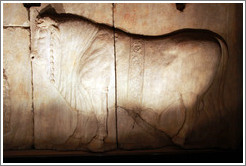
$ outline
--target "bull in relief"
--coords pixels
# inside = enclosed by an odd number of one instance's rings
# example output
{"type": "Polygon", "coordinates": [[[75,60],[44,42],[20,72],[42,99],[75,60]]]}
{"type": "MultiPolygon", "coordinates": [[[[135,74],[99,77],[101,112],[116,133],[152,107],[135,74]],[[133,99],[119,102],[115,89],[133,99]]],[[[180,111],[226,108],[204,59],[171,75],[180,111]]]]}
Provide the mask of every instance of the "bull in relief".
{"type": "MultiPolygon", "coordinates": [[[[145,129],[146,124],[151,127],[146,128],[147,132],[154,134],[149,130],[154,130],[164,134],[166,138],[178,145],[183,145],[186,137],[190,130],[189,124],[194,120],[193,113],[201,108],[202,98],[203,96],[213,83],[216,78],[221,84],[226,62],[225,45],[221,40],[213,36],[195,31],[182,32],[174,33],[169,35],[156,37],[133,35],[116,30],[116,34],[113,29],[104,25],[99,25],[83,19],[71,18],[59,18],[59,16],[47,16],[36,19],[36,29],[32,51],[32,57],[34,62],[46,66],[46,75],[50,82],[74,111],[95,115],[98,123],[96,135],[92,137],[88,145],[88,150],[95,151],[104,151],[104,141],[107,136],[108,132],[107,120],[108,116],[108,91],[111,84],[116,84],[115,90],[117,94],[117,107],[124,110],[145,129]],[[170,111],[175,113],[170,119],[170,111]],[[151,111],[154,118],[148,116],[151,111]],[[127,82],[124,84],[120,81],[127,82]]],[[[221,101],[219,105],[223,110],[223,104],[221,101]]],[[[74,136],[75,134],[80,131],[74,131],[74,136]]],[[[224,90],[219,89],[219,93],[224,90]]]]}

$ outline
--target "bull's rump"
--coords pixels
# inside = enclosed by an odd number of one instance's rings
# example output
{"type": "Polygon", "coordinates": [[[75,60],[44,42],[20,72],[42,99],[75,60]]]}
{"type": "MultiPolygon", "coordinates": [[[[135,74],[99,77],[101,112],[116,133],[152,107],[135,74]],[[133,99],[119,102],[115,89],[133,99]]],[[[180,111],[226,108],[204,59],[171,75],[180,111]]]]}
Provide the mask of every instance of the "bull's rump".
{"type": "MultiPolygon", "coordinates": [[[[176,100],[177,96],[188,94],[190,93],[196,95],[202,96],[211,84],[217,71],[220,60],[221,53],[220,52],[220,46],[213,40],[211,38],[194,33],[186,33],[173,36],[169,39],[157,40],[146,40],[146,53],[144,66],[145,72],[144,70],[143,102],[144,107],[156,107],[162,110],[165,106],[169,105],[172,99],[176,100]],[[199,36],[192,36],[197,35],[199,36]]],[[[188,104],[194,104],[192,101],[188,104]]]]}

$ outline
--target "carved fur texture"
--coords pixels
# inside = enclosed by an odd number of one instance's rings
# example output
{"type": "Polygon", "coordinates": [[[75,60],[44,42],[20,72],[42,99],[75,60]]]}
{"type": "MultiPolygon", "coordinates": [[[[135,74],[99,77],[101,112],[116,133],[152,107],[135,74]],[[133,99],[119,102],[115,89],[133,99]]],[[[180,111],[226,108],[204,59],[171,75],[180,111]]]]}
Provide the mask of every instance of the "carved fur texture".
{"type": "Polygon", "coordinates": [[[108,87],[111,81],[115,81],[111,77],[114,76],[114,68],[113,39],[112,31],[101,26],[97,26],[85,21],[74,20],[63,22],[56,22],[48,17],[37,19],[37,32],[35,37],[36,41],[33,53],[34,59],[34,63],[45,65],[47,70],[45,71],[51,83],[59,92],[65,100],[71,107],[74,111],[83,112],[83,114],[95,114],[98,121],[98,128],[96,140],[96,144],[100,147],[94,147],[100,149],[103,143],[104,138],[107,137],[107,130],[108,98],[107,100],[108,87]]]}

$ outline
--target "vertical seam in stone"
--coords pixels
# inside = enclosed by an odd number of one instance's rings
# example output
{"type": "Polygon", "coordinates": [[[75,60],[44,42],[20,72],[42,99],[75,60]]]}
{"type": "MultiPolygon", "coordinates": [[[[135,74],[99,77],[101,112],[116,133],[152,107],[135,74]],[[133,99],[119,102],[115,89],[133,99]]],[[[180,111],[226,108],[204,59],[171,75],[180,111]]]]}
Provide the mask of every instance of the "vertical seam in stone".
{"type": "Polygon", "coordinates": [[[33,119],[33,146],[34,148],[35,136],[34,134],[35,130],[34,132],[35,127],[34,126],[35,126],[34,119],[34,114],[35,116],[34,111],[34,92],[33,77],[33,67],[32,62],[30,59],[31,69],[31,90],[32,88],[31,92],[32,90],[31,94],[32,102],[32,107],[33,119]]]}
{"type": "MultiPolygon", "coordinates": [[[[35,120],[34,115],[35,115],[34,112],[34,92],[33,77],[33,67],[32,60],[30,59],[31,75],[31,101],[32,99],[31,103],[32,101],[31,105],[31,109],[33,117],[33,122],[32,120],[33,126],[33,137],[32,148],[35,149],[35,133],[34,135],[35,131],[34,132],[35,128],[35,122],[34,118],[35,120]]],[[[31,45],[32,39],[31,41],[32,37],[31,38],[32,34],[31,27],[30,23],[31,25],[30,14],[30,8],[26,9],[28,10],[28,14],[29,26],[30,34],[29,39],[30,43],[29,50],[30,52],[29,53],[30,55],[32,50],[31,46],[32,44],[31,45]]]]}
{"type": "Polygon", "coordinates": [[[116,133],[116,146],[118,150],[118,128],[117,121],[118,123],[117,116],[117,78],[116,63],[116,46],[115,42],[116,44],[115,37],[115,28],[114,21],[115,17],[114,19],[114,13],[115,5],[116,4],[112,3],[112,19],[113,27],[114,47],[114,63],[115,79],[115,117],[116,133]]]}
{"type": "Polygon", "coordinates": [[[142,95],[140,103],[141,103],[142,106],[143,102],[143,95],[144,97],[143,93],[144,89],[144,84],[145,80],[144,82],[145,70],[144,71],[145,67],[145,40],[143,40],[143,58],[142,73],[142,84],[141,91],[142,95]]]}
{"type": "Polygon", "coordinates": [[[130,71],[130,67],[131,63],[130,65],[131,60],[131,56],[132,44],[131,44],[133,39],[131,38],[133,37],[130,37],[129,46],[129,53],[128,62],[128,66],[127,81],[127,98],[129,98],[129,79],[130,71]]]}

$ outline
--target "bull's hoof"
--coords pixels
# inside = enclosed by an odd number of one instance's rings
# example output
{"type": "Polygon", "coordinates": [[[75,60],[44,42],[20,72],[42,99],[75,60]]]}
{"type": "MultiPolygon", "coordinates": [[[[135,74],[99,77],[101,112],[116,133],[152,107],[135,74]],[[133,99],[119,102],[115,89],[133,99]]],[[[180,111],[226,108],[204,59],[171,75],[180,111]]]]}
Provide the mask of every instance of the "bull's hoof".
{"type": "Polygon", "coordinates": [[[185,142],[185,138],[178,136],[174,136],[172,139],[172,141],[173,143],[182,147],[184,146],[185,142]]]}
{"type": "Polygon", "coordinates": [[[98,139],[97,137],[95,138],[90,142],[88,146],[88,150],[94,152],[104,152],[104,141],[102,139],[98,139]]]}

